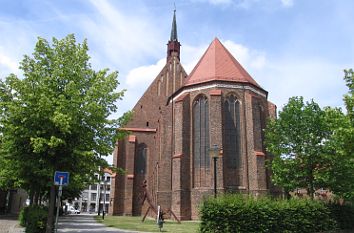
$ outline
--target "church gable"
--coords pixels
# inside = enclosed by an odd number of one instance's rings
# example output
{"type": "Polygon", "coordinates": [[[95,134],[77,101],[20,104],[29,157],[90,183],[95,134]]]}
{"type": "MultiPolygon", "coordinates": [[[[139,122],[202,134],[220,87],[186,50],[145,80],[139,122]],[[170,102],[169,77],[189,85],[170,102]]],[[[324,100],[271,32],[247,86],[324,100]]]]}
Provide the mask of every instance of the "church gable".
{"type": "Polygon", "coordinates": [[[182,65],[176,56],[172,56],[170,59],[153,81],[136,104],[132,110],[133,112],[133,119],[128,123],[128,127],[157,127],[155,123],[150,124],[151,120],[155,122],[157,118],[157,114],[164,110],[166,106],[168,98],[177,90],[181,88],[187,75],[182,65]],[[141,120],[142,118],[146,119],[145,122],[141,120]]]}

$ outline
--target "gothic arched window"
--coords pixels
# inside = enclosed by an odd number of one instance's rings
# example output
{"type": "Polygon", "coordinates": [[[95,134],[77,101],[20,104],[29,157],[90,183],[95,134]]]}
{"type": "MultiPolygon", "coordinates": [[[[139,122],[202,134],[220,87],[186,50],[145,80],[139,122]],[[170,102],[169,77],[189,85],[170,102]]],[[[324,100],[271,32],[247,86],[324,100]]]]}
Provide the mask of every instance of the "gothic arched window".
{"type": "Polygon", "coordinates": [[[209,107],[208,100],[206,96],[200,96],[194,101],[193,108],[193,154],[194,162],[193,160],[194,182],[194,186],[198,187],[203,186],[207,186],[208,185],[206,174],[210,167],[209,148],[210,143],[209,142],[209,107]]]}
{"type": "Polygon", "coordinates": [[[252,105],[253,125],[254,145],[254,149],[257,151],[263,151],[263,135],[264,123],[263,108],[257,99],[253,98],[252,99],[252,105]]]}
{"type": "Polygon", "coordinates": [[[225,160],[227,167],[232,168],[239,168],[241,164],[241,151],[240,134],[241,130],[240,123],[240,103],[234,95],[229,95],[224,102],[224,112],[223,143],[223,149],[225,160]]]}
{"type": "Polygon", "coordinates": [[[140,143],[137,147],[136,157],[135,166],[135,173],[138,174],[144,174],[146,173],[147,163],[147,145],[144,143],[140,143]]]}

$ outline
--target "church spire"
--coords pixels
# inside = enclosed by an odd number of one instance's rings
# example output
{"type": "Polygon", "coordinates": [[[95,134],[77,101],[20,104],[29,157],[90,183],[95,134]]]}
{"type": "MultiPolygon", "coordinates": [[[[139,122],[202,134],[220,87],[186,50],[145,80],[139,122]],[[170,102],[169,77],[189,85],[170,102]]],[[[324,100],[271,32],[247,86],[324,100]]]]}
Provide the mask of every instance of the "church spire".
{"type": "Polygon", "coordinates": [[[176,15],[176,10],[174,10],[173,20],[172,22],[172,26],[170,38],[170,41],[178,41],[177,34],[177,30],[176,15]]]}
{"type": "Polygon", "coordinates": [[[167,47],[167,61],[169,61],[172,56],[177,56],[178,59],[180,59],[180,44],[178,40],[177,33],[176,13],[176,8],[174,11],[172,25],[170,39],[168,42],[167,47]]]}

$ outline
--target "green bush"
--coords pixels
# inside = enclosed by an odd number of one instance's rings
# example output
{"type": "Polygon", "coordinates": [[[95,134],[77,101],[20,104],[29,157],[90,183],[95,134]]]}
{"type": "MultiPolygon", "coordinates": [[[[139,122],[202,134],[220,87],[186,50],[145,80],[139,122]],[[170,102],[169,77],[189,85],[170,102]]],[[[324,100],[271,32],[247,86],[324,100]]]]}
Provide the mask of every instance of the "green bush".
{"type": "Polygon", "coordinates": [[[27,218],[29,207],[25,207],[21,209],[19,216],[19,221],[21,226],[24,227],[26,226],[27,218]]]}
{"type": "Polygon", "coordinates": [[[341,205],[335,203],[331,203],[327,205],[330,210],[332,218],[337,222],[339,228],[342,229],[354,229],[354,206],[353,204],[349,204],[341,205]]]}
{"type": "Polygon", "coordinates": [[[207,199],[202,205],[200,209],[201,224],[200,229],[201,232],[245,232],[250,233],[255,232],[259,233],[263,232],[282,233],[299,232],[303,233],[320,232],[336,229],[336,223],[331,217],[330,211],[323,203],[316,201],[300,199],[284,200],[274,200],[267,198],[261,198],[257,199],[250,197],[246,197],[238,195],[227,195],[216,199],[207,199]]]}
{"type": "Polygon", "coordinates": [[[22,209],[19,216],[20,225],[25,227],[26,228],[25,232],[28,233],[40,233],[45,232],[48,211],[46,207],[40,206],[30,206],[22,209]]]}

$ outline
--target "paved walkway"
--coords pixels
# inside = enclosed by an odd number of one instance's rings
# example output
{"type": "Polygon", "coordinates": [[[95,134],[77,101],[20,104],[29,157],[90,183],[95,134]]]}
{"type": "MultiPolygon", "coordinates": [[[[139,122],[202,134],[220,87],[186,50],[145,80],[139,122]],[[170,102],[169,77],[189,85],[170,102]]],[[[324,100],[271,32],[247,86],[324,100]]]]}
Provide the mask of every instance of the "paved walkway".
{"type": "Polygon", "coordinates": [[[14,215],[0,215],[0,233],[23,233],[25,229],[19,226],[18,216],[14,215]]]}
{"type": "Polygon", "coordinates": [[[59,218],[58,229],[58,233],[76,233],[80,232],[99,233],[132,233],[135,231],[130,231],[120,230],[116,228],[106,227],[102,224],[101,223],[97,223],[94,217],[96,215],[80,214],[78,215],[69,215],[62,217],[59,218]]]}

